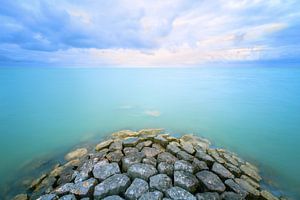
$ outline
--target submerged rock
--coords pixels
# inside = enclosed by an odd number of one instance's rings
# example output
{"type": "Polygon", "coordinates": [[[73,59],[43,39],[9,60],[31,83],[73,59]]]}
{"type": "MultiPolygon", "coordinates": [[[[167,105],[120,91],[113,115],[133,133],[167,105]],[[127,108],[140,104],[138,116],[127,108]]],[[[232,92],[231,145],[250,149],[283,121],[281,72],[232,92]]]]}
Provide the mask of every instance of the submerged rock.
{"type": "Polygon", "coordinates": [[[78,158],[80,158],[87,154],[88,152],[86,148],[81,148],[77,149],[73,151],[68,153],[65,157],[66,160],[68,161],[78,158]]]}

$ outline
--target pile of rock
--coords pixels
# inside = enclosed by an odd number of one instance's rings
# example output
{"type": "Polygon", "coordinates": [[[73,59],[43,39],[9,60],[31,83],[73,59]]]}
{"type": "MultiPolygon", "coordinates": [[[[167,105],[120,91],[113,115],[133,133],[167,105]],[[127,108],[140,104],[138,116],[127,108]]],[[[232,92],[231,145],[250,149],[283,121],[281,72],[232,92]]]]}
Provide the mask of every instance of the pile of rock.
{"type": "Polygon", "coordinates": [[[80,199],[84,200],[93,199],[118,200],[124,199],[133,200],[158,200],[162,199],[189,200],[214,200],[223,199],[227,200],[252,199],[275,200],[279,199],[269,192],[261,189],[260,184],[261,178],[256,167],[238,157],[234,154],[225,150],[211,148],[208,140],[191,135],[185,135],[180,138],[176,138],[166,134],[162,134],[160,129],[147,129],[136,132],[132,131],[122,131],[112,134],[111,138],[96,145],[95,150],[90,152],[84,147],[71,152],[65,156],[67,163],[63,165],[58,165],[50,172],[41,176],[32,183],[27,194],[21,194],[15,197],[15,200],[25,200],[29,199],[50,200],[58,199],[63,200],[73,200],[80,199]]]}

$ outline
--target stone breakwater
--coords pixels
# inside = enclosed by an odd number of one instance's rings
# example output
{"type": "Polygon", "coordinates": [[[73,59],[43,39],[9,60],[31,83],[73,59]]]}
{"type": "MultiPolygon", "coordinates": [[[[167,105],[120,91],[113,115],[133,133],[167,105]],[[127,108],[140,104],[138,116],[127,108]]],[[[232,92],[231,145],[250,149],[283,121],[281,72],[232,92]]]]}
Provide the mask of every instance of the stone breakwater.
{"type": "Polygon", "coordinates": [[[126,199],[131,200],[167,200],[171,199],[178,200],[232,200],[249,199],[278,200],[279,198],[274,196],[269,192],[261,188],[260,183],[262,179],[256,167],[240,158],[235,154],[223,149],[210,148],[210,142],[205,139],[191,135],[185,135],[179,138],[172,137],[168,134],[164,134],[161,129],[145,129],[137,132],[125,130],[114,133],[110,138],[97,144],[94,149],[90,151],[85,148],[76,149],[65,156],[66,164],[55,166],[52,171],[39,177],[30,184],[27,193],[17,195],[13,200],[26,200],[30,199],[47,200],[74,200],[78,199],[85,200],[93,199],[116,200],[126,199]]]}

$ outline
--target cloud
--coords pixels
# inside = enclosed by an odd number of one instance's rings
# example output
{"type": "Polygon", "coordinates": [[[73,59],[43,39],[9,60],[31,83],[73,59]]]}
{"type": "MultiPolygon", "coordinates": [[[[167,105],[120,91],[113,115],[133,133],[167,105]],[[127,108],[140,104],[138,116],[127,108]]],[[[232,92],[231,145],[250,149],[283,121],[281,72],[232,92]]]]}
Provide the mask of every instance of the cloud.
{"type": "Polygon", "coordinates": [[[191,0],[187,1],[181,0],[152,1],[146,0],[141,1],[123,0],[100,1],[90,0],[85,1],[73,0],[39,0],[17,1],[2,0],[0,10],[0,63],[4,64],[11,63],[20,64],[30,62],[40,65],[61,66],[106,66],[110,65],[127,66],[164,66],[195,65],[210,62],[234,62],[284,58],[297,56],[295,52],[299,52],[300,39],[297,33],[299,29],[300,6],[296,0],[224,0],[210,1],[206,0],[198,1],[191,0]]]}

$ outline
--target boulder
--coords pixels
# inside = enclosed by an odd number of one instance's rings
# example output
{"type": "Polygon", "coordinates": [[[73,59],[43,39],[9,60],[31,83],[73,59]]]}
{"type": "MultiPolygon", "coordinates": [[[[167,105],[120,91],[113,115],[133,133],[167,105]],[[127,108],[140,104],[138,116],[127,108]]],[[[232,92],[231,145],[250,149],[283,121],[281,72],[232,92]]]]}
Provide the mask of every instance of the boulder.
{"type": "MultiPolygon", "coordinates": [[[[113,195],[111,196],[109,196],[102,199],[104,200],[124,200],[124,199],[117,195],[113,195]]],[[[82,200],[82,199],[81,198],[81,200],[82,200]]]]}
{"type": "Polygon", "coordinates": [[[194,166],[190,163],[184,160],[177,160],[174,164],[174,170],[179,171],[185,171],[190,173],[194,173],[195,170],[194,166]]]}
{"type": "Polygon", "coordinates": [[[60,186],[54,190],[55,193],[59,195],[63,195],[69,193],[74,186],[74,183],[67,183],[65,184],[61,186],[60,186]]]}
{"type": "MultiPolygon", "coordinates": [[[[168,152],[173,153],[171,154],[176,155],[181,149],[175,144],[177,143],[171,143],[167,145],[166,150],[168,152]]],[[[177,144],[179,145],[178,142],[177,144]]]]}
{"type": "Polygon", "coordinates": [[[118,139],[123,139],[129,137],[135,137],[140,135],[140,133],[134,131],[128,130],[122,130],[114,133],[112,133],[112,137],[118,139]]]}
{"type": "Polygon", "coordinates": [[[116,174],[106,179],[95,187],[94,192],[94,197],[97,199],[101,199],[110,195],[114,195],[123,194],[129,186],[131,182],[130,183],[130,178],[123,174],[116,174]]]}
{"type": "Polygon", "coordinates": [[[202,193],[198,193],[196,194],[197,200],[221,200],[221,199],[218,193],[216,192],[206,192],[202,193]]]}
{"type": "Polygon", "coordinates": [[[94,164],[92,160],[90,160],[86,161],[80,168],[80,171],[79,172],[76,176],[76,177],[74,181],[75,183],[83,181],[89,178],[91,173],[93,169],[93,166],[94,164]]]}
{"type": "Polygon", "coordinates": [[[151,157],[146,157],[148,158],[143,158],[142,163],[153,165],[155,168],[157,164],[157,160],[155,158],[151,157]]]}
{"type": "Polygon", "coordinates": [[[174,174],[174,186],[178,186],[192,193],[196,192],[197,188],[198,188],[199,182],[197,178],[191,173],[184,171],[175,171],[174,174]]]}
{"type": "Polygon", "coordinates": [[[149,178],[150,177],[156,174],[157,174],[157,169],[152,165],[140,163],[136,163],[138,164],[134,164],[129,167],[127,172],[130,177],[134,179],[135,178],[139,178],[143,179],[147,181],[149,178]]]}
{"type": "Polygon", "coordinates": [[[118,150],[111,152],[106,155],[106,158],[111,162],[115,162],[119,163],[124,155],[123,154],[121,150],[118,150]]]}
{"type": "Polygon", "coordinates": [[[110,144],[109,149],[111,151],[122,150],[123,149],[122,140],[114,140],[114,142],[110,144]]]}
{"type": "Polygon", "coordinates": [[[248,183],[248,182],[244,180],[239,178],[236,178],[234,179],[236,183],[240,185],[243,189],[247,191],[252,198],[256,198],[260,196],[260,192],[255,188],[248,183]]]}
{"type": "Polygon", "coordinates": [[[248,195],[248,192],[238,184],[231,179],[227,179],[225,182],[225,185],[233,191],[238,194],[244,198],[248,195]]]}
{"type": "Polygon", "coordinates": [[[16,195],[13,199],[14,200],[29,200],[29,198],[27,194],[20,194],[16,195]]]}
{"type": "Polygon", "coordinates": [[[157,136],[153,138],[153,139],[155,143],[159,143],[161,145],[165,147],[168,143],[168,140],[164,137],[161,135],[157,135],[157,136]]]}
{"type": "Polygon", "coordinates": [[[144,147],[142,150],[142,151],[146,156],[147,157],[154,157],[158,155],[158,154],[162,152],[156,148],[150,147],[144,147]]]}
{"type": "Polygon", "coordinates": [[[246,181],[252,186],[257,189],[261,187],[260,186],[259,183],[258,183],[249,177],[245,175],[242,175],[240,178],[246,181]]]}
{"type": "Polygon", "coordinates": [[[128,168],[132,165],[135,164],[140,163],[145,156],[144,153],[138,152],[137,153],[133,153],[127,156],[124,156],[122,159],[122,168],[123,172],[127,172],[128,168]]]}
{"type": "Polygon", "coordinates": [[[124,147],[133,147],[137,145],[137,144],[140,140],[140,138],[138,137],[128,137],[124,139],[123,142],[124,147]]]}
{"type": "Polygon", "coordinates": [[[202,170],[207,170],[209,169],[206,163],[207,162],[202,161],[198,160],[200,159],[194,158],[192,164],[194,168],[194,172],[198,172],[202,170]]]}
{"type": "Polygon", "coordinates": [[[181,147],[182,149],[190,154],[194,154],[195,152],[193,145],[189,142],[185,142],[185,141],[181,139],[180,142],[181,147]]]}
{"type": "Polygon", "coordinates": [[[91,178],[85,181],[76,183],[71,189],[70,191],[71,193],[81,197],[85,197],[91,195],[94,189],[94,187],[97,183],[97,180],[95,178],[91,178]]]}
{"type": "Polygon", "coordinates": [[[176,187],[173,187],[167,190],[165,194],[166,194],[166,196],[174,200],[196,200],[196,197],[189,192],[179,187],[175,186],[176,187]]]}
{"type": "Polygon", "coordinates": [[[211,156],[207,154],[202,150],[197,150],[196,155],[195,153],[195,157],[199,159],[200,160],[205,161],[210,167],[215,161],[211,156]]]}
{"type": "Polygon", "coordinates": [[[86,148],[80,148],[75,150],[71,152],[70,152],[65,156],[65,160],[69,161],[75,159],[80,158],[87,154],[88,152],[86,148]]]}
{"type": "Polygon", "coordinates": [[[113,144],[113,140],[111,139],[104,141],[96,145],[95,149],[96,151],[100,151],[101,150],[109,147],[112,142],[113,144]]]}
{"type": "Polygon", "coordinates": [[[224,179],[233,178],[234,178],[233,174],[222,165],[216,162],[215,162],[212,167],[212,171],[218,175],[220,177],[224,179]]]}
{"type": "Polygon", "coordinates": [[[70,194],[69,195],[65,195],[59,198],[59,200],[77,200],[75,196],[76,195],[70,194]]]}
{"type": "Polygon", "coordinates": [[[246,199],[242,196],[236,193],[232,192],[225,192],[221,194],[221,196],[222,200],[244,200],[246,199]]]}
{"type": "Polygon", "coordinates": [[[143,147],[150,147],[152,145],[152,141],[151,140],[147,140],[142,142],[141,142],[136,145],[136,147],[138,150],[142,150],[143,147]]]}
{"type": "Polygon", "coordinates": [[[160,153],[157,157],[157,161],[158,163],[163,162],[171,163],[175,163],[176,160],[178,160],[175,156],[170,153],[166,152],[162,152],[164,153],[160,153]]]}
{"type": "Polygon", "coordinates": [[[171,177],[173,176],[174,167],[173,164],[165,162],[160,162],[162,163],[159,163],[157,168],[160,174],[166,174],[171,177]]]}
{"type": "Polygon", "coordinates": [[[139,150],[137,148],[133,147],[127,147],[123,149],[123,151],[126,156],[131,154],[139,152],[139,150]]]}
{"type": "Polygon", "coordinates": [[[241,171],[238,167],[234,165],[229,163],[225,163],[224,165],[234,176],[239,177],[241,175],[241,171]]]}
{"type": "Polygon", "coordinates": [[[250,177],[259,182],[262,178],[260,177],[256,170],[255,170],[249,166],[247,165],[241,165],[240,167],[241,171],[250,177]]]}
{"type": "Polygon", "coordinates": [[[204,188],[202,189],[206,190],[218,192],[224,192],[226,188],[222,181],[220,179],[217,175],[209,171],[205,170],[198,172],[196,175],[199,180],[201,184],[204,188]]]}
{"type": "Polygon", "coordinates": [[[134,200],[139,198],[143,194],[149,191],[149,187],[147,182],[146,181],[142,179],[136,178],[134,180],[126,191],[125,194],[125,198],[130,200],[134,200]]]}
{"type": "Polygon", "coordinates": [[[261,196],[263,200],[279,200],[279,199],[269,192],[265,190],[263,190],[259,193],[261,193],[261,196]]]}
{"type": "Polygon", "coordinates": [[[57,196],[54,194],[47,194],[43,195],[36,199],[39,200],[58,200],[58,196],[57,196]]]}
{"type": "Polygon", "coordinates": [[[194,158],[193,156],[184,151],[179,151],[177,154],[178,159],[182,160],[186,160],[187,161],[192,162],[194,158]]]}
{"type": "Polygon", "coordinates": [[[153,190],[158,190],[164,192],[171,187],[172,187],[172,180],[168,175],[164,174],[157,174],[157,175],[150,177],[150,188],[153,192],[153,190]]]}
{"type": "Polygon", "coordinates": [[[163,197],[163,193],[159,191],[154,191],[152,192],[148,192],[143,194],[139,199],[140,200],[161,200],[163,197]]]}
{"type": "Polygon", "coordinates": [[[226,161],[222,158],[220,156],[217,150],[215,149],[209,149],[207,150],[209,155],[212,157],[218,162],[222,164],[226,163],[224,162],[226,161]]]}
{"type": "Polygon", "coordinates": [[[99,164],[97,163],[94,167],[93,173],[95,178],[97,178],[101,181],[102,181],[111,176],[117,174],[121,173],[119,166],[117,163],[112,163],[102,164],[104,163],[99,164]]]}

